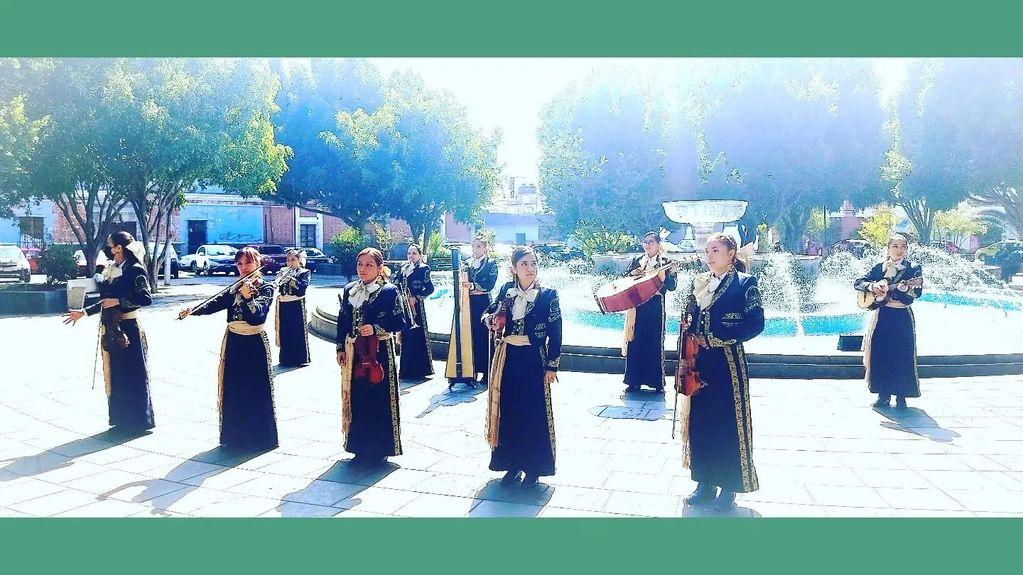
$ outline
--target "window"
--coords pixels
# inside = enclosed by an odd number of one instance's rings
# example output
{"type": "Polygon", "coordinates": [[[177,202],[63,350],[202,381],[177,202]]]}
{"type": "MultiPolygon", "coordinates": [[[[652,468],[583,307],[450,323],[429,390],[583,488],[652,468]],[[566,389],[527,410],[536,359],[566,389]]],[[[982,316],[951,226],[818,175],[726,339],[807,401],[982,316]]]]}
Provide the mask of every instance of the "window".
{"type": "Polygon", "coordinates": [[[317,244],[316,239],[318,225],[314,224],[300,224],[300,247],[316,247],[317,244]]]}
{"type": "Polygon", "coordinates": [[[43,241],[43,217],[19,217],[20,231],[24,241],[32,240],[43,241]]]}

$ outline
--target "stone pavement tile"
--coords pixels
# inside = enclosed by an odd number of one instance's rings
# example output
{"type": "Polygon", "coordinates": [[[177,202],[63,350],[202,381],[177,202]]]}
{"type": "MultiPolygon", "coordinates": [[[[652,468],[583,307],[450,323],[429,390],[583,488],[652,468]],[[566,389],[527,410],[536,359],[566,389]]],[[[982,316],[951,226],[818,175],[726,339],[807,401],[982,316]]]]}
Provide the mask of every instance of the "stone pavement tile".
{"type": "Polygon", "coordinates": [[[812,467],[822,467],[841,468],[845,467],[841,459],[835,454],[828,452],[777,450],[760,450],[754,449],[754,461],[762,461],[770,464],[812,467]]]}
{"type": "Polygon", "coordinates": [[[996,483],[987,478],[983,474],[973,471],[921,471],[920,474],[933,485],[942,490],[979,489],[994,488],[999,487],[996,483]]]}
{"type": "Polygon", "coordinates": [[[965,508],[976,513],[987,512],[1013,513],[1023,515],[1023,492],[989,488],[981,490],[976,489],[962,490],[946,490],[945,493],[957,501],[965,508]]]}
{"type": "Polygon", "coordinates": [[[386,489],[375,487],[369,487],[335,504],[336,508],[354,509],[374,513],[391,515],[420,495],[419,494],[406,491],[386,489]]]}
{"type": "Polygon", "coordinates": [[[782,435],[756,435],[754,439],[755,449],[785,450],[802,451],[824,451],[825,449],[820,438],[782,435]]]}
{"type": "Polygon", "coordinates": [[[91,463],[97,465],[109,466],[113,463],[123,461],[130,458],[138,457],[147,453],[124,445],[120,445],[92,453],[76,458],[76,461],[91,463]]]}
{"type": "Polygon", "coordinates": [[[863,480],[851,470],[846,468],[793,466],[789,468],[790,476],[796,481],[805,485],[841,486],[858,487],[865,486],[863,480]]]}
{"type": "Polygon", "coordinates": [[[494,501],[482,501],[468,512],[468,517],[536,517],[541,511],[543,507],[538,506],[494,501]]]}
{"type": "Polygon", "coordinates": [[[97,501],[93,498],[93,502],[89,504],[66,511],[52,516],[62,518],[68,517],[83,518],[121,518],[131,516],[147,509],[145,506],[112,499],[108,499],[97,501]]]}
{"type": "Polygon", "coordinates": [[[664,461],[660,458],[639,456],[623,455],[614,454],[609,456],[603,468],[609,471],[616,471],[654,474],[660,472],[664,465],[664,461]]]}
{"type": "Polygon", "coordinates": [[[179,459],[175,459],[173,463],[169,463],[148,469],[141,472],[145,475],[170,481],[182,482],[188,479],[212,472],[222,472],[228,468],[221,466],[188,459],[183,460],[179,459]]]}
{"type": "Polygon", "coordinates": [[[812,485],[805,486],[815,502],[821,505],[825,505],[848,507],[859,507],[882,508],[890,507],[886,501],[880,497],[874,489],[865,487],[839,487],[812,485]]]}
{"type": "Polygon", "coordinates": [[[145,476],[112,469],[97,474],[67,482],[63,485],[70,488],[79,490],[94,494],[100,494],[110,492],[123,487],[138,485],[148,480],[145,476]]]}
{"type": "Polygon", "coordinates": [[[48,471],[36,474],[32,476],[51,483],[62,484],[82,478],[98,474],[107,470],[107,468],[102,466],[73,460],[68,465],[48,471]]]}
{"type": "Polygon", "coordinates": [[[79,437],[78,439],[55,446],[48,447],[49,451],[70,457],[77,457],[112,447],[111,442],[93,437],[79,437]]]}
{"type": "Polygon", "coordinates": [[[970,518],[975,517],[978,515],[970,511],[960,510],[932,510],[910,509],[900,509],[898,511],[902,517],[921,518],[970,518]]]}
{"type": "Polygon", "coordinates": [[[145,472],[158,467],[176,466],[182,463],[183,459],[176,457],[155,453],[145,453],[139,456],[113,463],[106,467],[132,473],[149,474],[145,472]]]}
{"type": "MultiPolygon", "coordinates": [[[[604,445],[602,453],[617,455],[648,457],[659,457],[664,444],[645,441],[631,441],[619,439],[608,439],[604,445]]],[[[670,441],[670,433],[668,438],[670,441]]]]}
{"type": "Polygon", "coordinates": [[[356,520],[360,518],[374,518],[378,519],[383,518],[390,518],[395,516],[388,514],[371,512],[353,508],[349,509],[339,508],[334,508],[339,511],[332,517],[336,518],[356,520]]]}
{"type": "Polygon", "coordinates": [[[965,463],[953,457],[943,455],[901,454],[903,455],[894,455],[909,468],[919,471],[971,471],[971,468],[965,463]]]}
{"type": "Polygon", "coordinates": [[[309,441],[297,446],[286,448],[282,448],[281,451],[287,454],[321,459],[334,460],[345,458],[345,453],[340,442],[314,441],[309,441]]]}
{"type": "Polygon", "coordinates": [[[995,483],[1000,487],[1012,491],[1023,491],[1023,473],[1019,472],[981,472],[980,475],[995,483]]]}
{"type": "Polygon", "coordinates": [[[1023,472],[1023,456],[1005,455],[992,455],[991,458],[996,462],[1015,472],[1023,472]]]}
{"type": "Polygon", "coordinates": [[[415,447],[416,441],[403,441],[403,455],[391,458],[396,463],[405,469],[426,470],[448,456],[434,449],[428,448],[424,449],[423,446],[415,447]]]}
{"type": "Polygon", "coordinates": [[[182,489],[156,497],[145,503],[152,511],[152,515],[160,515],[164,513],[179,514],[190,514],[202,508],[224,501],[241,498],[242,496],[212,489],[208,489],[191,486],[187,486],[182,489]]]}
{"type": "Polygon", "coordinates": [[[545,483],[545,478],[541,477],[539,483],[535,486],[527,487],[518,482],[506,486],[501,484],[499,479],[492,479],[478,490],[473,497],[477,500],[486,500],[540,506],[545,505],[551,498],[557,487],[545,483]]]}
{"type": "Polygon", "coordinates": [[[953,499],[938,489],[877,488],[877,493],[892,507],[896,509],[925,510],[933,510],[937,511],[948,510],[965,510],[959,502],[953,499]]]}
{"type": "Polygon", "coordinates": [[[186,485],[201,486],[208,489],[227,490],[239,484],[264,475],[256,471],[241,469],[230,467],[224,467],[180,481],[186,485]]]}
{"type": "Polygon", "coordinates": [[[867,469],[896,470],[905,470],[910,468],[897,456],[892,454],[882,453],[872,453],[868,454],[854,453],[842,453],[837,455],[838,458],[847,468],[856,470],[867,469]]]}
{"type": "Polygon", "coordinates": [[[916,471],[905,469],[856,469],[854,471],[863,481],[866,486],[874,488],[882,487],[901,488],[928,488],[932,485],[922,474],[916,471]]]}
{"type": "Polygon", "coordinates": [[[258,468],[260,472],[292,477],[305,478],[311,478],[318,477],[331,468],[335,462],[331,460],[316,458],[312,458],[292,455],[280,460],[258,468]]]}
{"type": "Polygon", "coordinates": [[[550,488],[550,498],[545,508],[555,507],[566,509],[594,512],[603,512],[613,492],[603,489],[585,488],[566,486],[551,486],[550,488]]]}
{"type": "Polygon", "coordinates": [[[0,507],[0,518],[30,517],[32,516],[10,509],[2,507],[0,507]]]}
{"type": "MultiPolygon", "coordinates": [[[[673,477],[668,491],[668,495],[687,496],[695,490],[697,483],[691,479],[689,475],[673,477]]],[[[762,486],[765,482],[762,475],[760,475],[758,467],[758,477],[762,486]]]]}
{"type": "Polygon", "coordinates": [[[553,476],[543,478],[545,482],[554,485],[561,485],[577,487],[583,487],[598,488],[602,487],[610,475],[611,471],[605,467],[599,469],[563,468],[559,467],[557,473],[553,476]]]}
{"type": "Polygon", "coordinates": [[[613,492],[603,510],[604,511],[619,514],[652,517],[675,517],[679,515],[681,508],[681,498],[677,496],[613,492]]]}
{"type": "Polygon", "coordinates": [[[622,517],[619,515],[606,512],[589,510],[554,507],[548,505],[542,509],[537,517],[542,518],[607,518],[622,517]]]}
{"type": "Polygon", "coordinates": [[[679,516],[683,518],[743,518],[747,519],[761,517],[761,512],[753,508],[754,504],[746,505],[739,501],[734,509],[726,510],[719,510],[706,506],[691,506],[683,504],[679,516]]]}
{"type": "Polygon", "coordinates": [[[275,508],[280,502],[272,499],[250,496],[241,497],[224,500],[211,504],[196,510],[190,514],[200,517],[257,517],[275,508]]]}
{"type": "Polygon", "coordinates": [[[10,509],[36,517],[49,517],[96,502],[96,496],[78,491],[65,489],[60,491],[18,503],[8,505],[10,509]]]}
{"type": "Polygon", "coordinates": [[[822,506],[817,508],[814,515],[809,516],[814,517],[851,518],[890,518],[901,517],[902,513],[899,510],[891,508],[874,508],[852,507],[830,506],[822,506]],[[823,514],[819,514],[822,510],[823,514]]]}
{"type": "Polygon", "coordinates": [[[826,451],[833,452],[860,453],[877,453],[879,450],[878,442],[870,439],[823,438],[820,441],[826,451]]]}
{"type": "Polygon", "coordinates": [[[391,489],[398,489],[410,491],[416,491],[415,486],[436,475],[435,472],[401,468],[398,468],[389,473],[384,477],[379,479],[373,483],[374,486],[391,489]]]}
{"type": "Polygon", "coordinates": [[[428,493],[461,497],[472,497],[488,483],[491,472],[487,471],[475,476],[438,473],[414,485],[411,489],[419,493],[428,493]]]}
{"type": "Polygon", "coordinates": [[[797,483],[791,483],[765,484],[760,482],[760,490],[750,493],[741,495],[744,500],[779,504],[808,505],[812,505],[816,504],[807,487],[797,483]]]}
{"type": "Polygon", "coordinates": [[[261,517],[299,517],[304,518],[327,517],[332,517],[338,514],[340,510],[338,508],[297,502],[284,501],[272,509],[258,516],[261,517]]]}
{"type": "Polygon", "coordinates": [[[270,465],[289,460],[294,457],[277,450],[274,450],[258,454],[253,457],[240,461],[232,466],[240,469],[265,471],[263,470],[270,465]]]}
{"type": "Polygon", "coordinates": [[[42,451],[35,454],[13,458],[5,463],[3,470],[23,476],[34,476],[47,471],[59,469],[71,465],[74,460],[70,457],[47,451],[42,451]]]}
{"type": "Polygon", "coordinates": [[[1023,517],[1023,513],[1015,512],[1006,512],[984,511],[976,511],[973,515],[977,517],[998,518],[1016,518],[1023,517]]]}
{"type": "Polygon", "coordinates": [[[487,471],[489,463],[489,452],[486,458],[452,457],[446,457],[442,459],[428,468],[428,472],[450,473],[454,474],[469,475],[477,474],[483,471],[487,471]]]}
{"type": "Polygon", "coordinates": [[[430,494],[419,494],[411,501],[396,511],[394,515],[404,517],[466,517],[482,501],[478,499],[430,494]]]}
{"type": "Polygon", "coordinates": [[[612,471],[602,488],[608,491],[656,494],[669,494],[673,477],[669,475],[636,473],[617,471],[612,471]]]}
{"type": "Polygon", "coordinates": [[[123,485],[101,494],[105,497],[135,503],[143,503],[170,493],[189,488],[189,486],[179,483],[156,479],[144,479],[139,481],[123,485]]]}
{"type": "Polygon", "coordinates": [[[227,490],[233,493],[256,496],[273,499],[282,499],[289,494],[301,491],[309,485],[310,479],[267,474],[239,484],[227,490]]]}
{"type": "Polygon", "coordinates": [[[332,506],[345,499],[349,498],[366,489],[364,485],[353,485],[329,481],[313,480],[300,488],[281,496],[281,500],[324,506],[332,506]]]}
{"type": "Polygon", "coordinates": [[[993,459],[985,455],[977,454],[957,454],[955,457],[975,471],[988,471],[997,472],[1008,471],[1007,467],[997,462],[993,459]]]}

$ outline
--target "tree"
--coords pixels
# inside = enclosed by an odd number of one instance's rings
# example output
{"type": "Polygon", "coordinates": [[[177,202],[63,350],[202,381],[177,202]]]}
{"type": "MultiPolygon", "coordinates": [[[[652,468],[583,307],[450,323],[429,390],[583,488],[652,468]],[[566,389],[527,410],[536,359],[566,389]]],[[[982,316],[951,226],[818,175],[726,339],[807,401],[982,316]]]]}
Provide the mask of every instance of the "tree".
{"type": "MultiPolygon", "coordinates": [[[[556,225],[564,234],[572,233],[581,221],[615,232],[640,233],[669,224],[660,203],[674,196],[666,178],[666,165],[676,160],[667,156],[668,136],[673,119],[669,114],[663,93],[654,89],[649,80],[623,71],[595,72],[580,85],[569,88],[556,96],[543,110],[538,135],[541,149],[540,182],[546,207],[555,214],[556,225]]],[[[690,137],[689,141],[688,164],[695,167],[695,143],[690,137]]],[[[683,137],[675,140],[678,150],[684,150],[683,137]]]]}
{"type": "Polygon", "coordinates": [[[70,59],[63,60],[22,61],[6,60],[0,62],[0,72],[12,74],[0,86],[8,102],[6,128],[0,129],[0,156],[5,158],[0,187],[4,188],[3,204],[9,206],[50,199],[63,216],[85,255],[88,273],[93,273],[96,255],[128,201],[110,189],[110,151],[116,149],[120,134],[101,120],[104,95],[102,87],[108,75],[118,64],[116,60],[70,59]]]}
{"type": "Polygon", "coordinates": [[[892,208],[885,204],[881,204],[875,207],[874,214],[864,220],[861,227],[858,231],[860,238],[868,241],[872,245],[880,247],[886,246],[896,223],[892,208]]]}
{"type": "Polygon", "coordinates": [[[701,198],[744,199],[749,200],[750,227],[762,221],[780,229],[784,246],[792,251],[800,248],[813,208],[834,209],[844,200],[878,193],[877,171],[886,145],[883,133],[876,75],[867,63],[832,60],[766,61],[741,65],[733,74],[723,74],[734,79],[734,88],[723,96],[720,105],[703,105],[709,111],[701,124],[706,148],[702,164],[710,169],[699,194],[701,198]]]}
{"type": "Polygon", "coordinates": [[[275,142],[270,116],[275,110],[274,99],[278,86],[266,63],[260,61],[163,59],[159,60],[123,60],[108,76],[103,86],[104,102],[98,117],[118,135],[109,168],[111,191],[127,199],[139,223],[140,242],[161,248],[147,263],[151,282],[155,285],[156,272],[168,250],[173,212],[184,204],[184,194],[198,187],[216,185],[244,196],[271,194],[286,167],[287,148],[275,142]]]}
{"type": "Polygon", "coordinates": [[[986,232],[988,227],[981,216],[965,202],[961,202],[955,209],[936,213],[934,219],[934,227],[941,239],[946,239],[958,245],[971,236],[980,235],[986,232]]]}

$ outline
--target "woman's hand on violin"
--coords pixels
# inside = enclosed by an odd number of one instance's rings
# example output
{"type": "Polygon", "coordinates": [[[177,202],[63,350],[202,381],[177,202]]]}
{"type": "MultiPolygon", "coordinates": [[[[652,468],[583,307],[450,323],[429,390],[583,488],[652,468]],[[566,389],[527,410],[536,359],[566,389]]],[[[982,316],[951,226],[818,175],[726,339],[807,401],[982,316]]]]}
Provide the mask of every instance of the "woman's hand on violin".
{"type": "Polygon", "coordinates": [[[337,358],[337,362],[339,366],[344,367],[346,362],[346,355],[344,351],[337,351],[336,358],[337,358]]]}
{"type": "Polygon", "coordinates": [[[64,319],[63,322],[66,325],[75,325],[77,321],[87,314],[82,310],[69,310],[67,313],[63,314],[64,319]]]}
{"type": "Polygon", "coordinates": [[[370,336],[374,334],[374,329],[372,325],[368,324],[361,326],[358,331],[359,335],[366,336],[370,336]]]}
{"type": "Polygon", "coordinates": [[[185,308],[181,310],[180,310],[178,314],[179,319],[183,319],[189,316],[193,313],[191,308],[185,308]]]}
{"type": "Polygon", "coordinates": [[[253,288],[249,282],[243,282],[239,288],[239,292],[244,299],[248,300],[252,299],[253,292],[253,288]]]}
{"type": "Polygon", "coordinates": [[[102,308],[107,309],[119,305],[120,300],[116,298],[105,298],[100,301],[102,308]]]}
{"type": "Polygon", "coordinates": [[[708,344],[706,338],[702,335],[700,335],[696,337],[696,339],[697,343],[703,348],[707,348],[708,344]]]}
{"type": "Polygon", "coordinates": [[[557,371],[545,371],[544,380],[545,384],[550,384],[557,380],[557,371]]]}
{"type": "Polygon", "coordinates": [[[881,283],[870,283],[869,288],[873,295],[880,297],[885,295],[885,290],[881,283]]]}

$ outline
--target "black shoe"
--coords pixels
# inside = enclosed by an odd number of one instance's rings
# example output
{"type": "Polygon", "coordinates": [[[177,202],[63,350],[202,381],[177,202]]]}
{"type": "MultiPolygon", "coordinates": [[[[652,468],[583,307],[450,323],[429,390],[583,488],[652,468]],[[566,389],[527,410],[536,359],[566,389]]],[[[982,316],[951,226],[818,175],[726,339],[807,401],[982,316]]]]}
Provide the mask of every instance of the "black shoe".
{"type": "Polygon", "coordinates": [[[501,484],[507,486],[519,481],[521,477],[521,472],[518,470],[509,470],[504,476],[501,480],[501,484]]]}
{"type": "Polygon", "coordinates": [[[873,407],[880,408],[885,408],[890,407],[890,395],[879,395],[878,399],[872,404],[873,407]]]}
{"type": "Polygon", "coordinates": [[[896,408],[901,409],[906,409],[907,405],[905,397],[897,397],[896,400],[896,408]]]}
{"type": "Polygon", "coordinates": [[[698,505],[713,502],[717,496],[717,487],[706,483],[700,482],[693,493],[688,496],[684,499],[685,504],[690,505],[698,505]]]}
{"type": "Polygon", "coordinates": [[[639,390],[641,386],[628,384],[626,388],[626,392],[635,392],[639,390]]]}
{"type": "Polygon", "coordinates": [[[522,482],[522,487],[532,487],[538,485],[538,476],[533,474],[526,474],[522,482]]]}
{"type": "Polygon", "coordinates": [[[722,489],[720,494],[713,504],[714,508],[720,511],[728,511],[733,510],[736,506],[735,500],[736,498],[736,493],[734,492],[722,489]]]}

